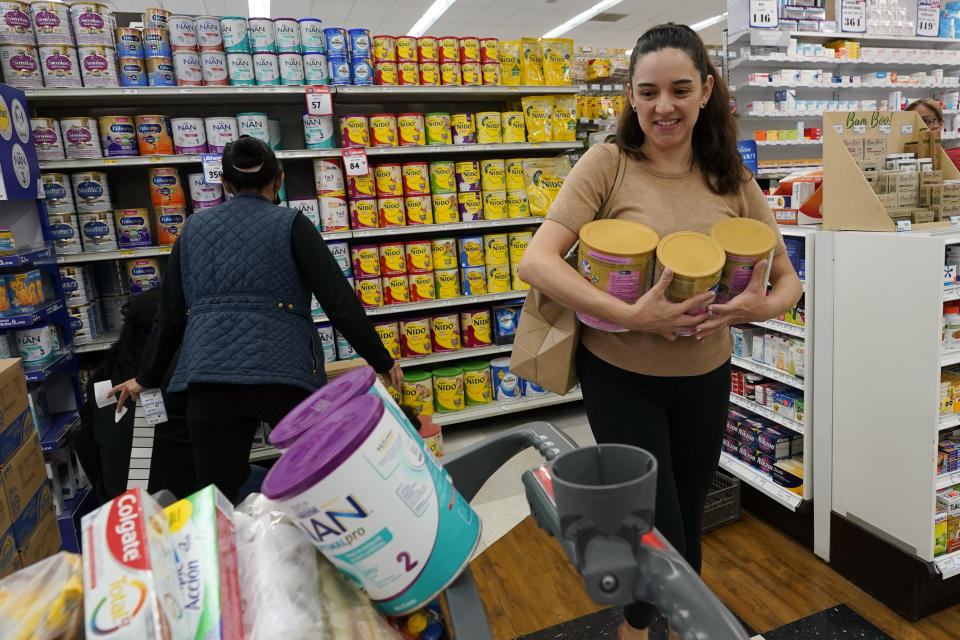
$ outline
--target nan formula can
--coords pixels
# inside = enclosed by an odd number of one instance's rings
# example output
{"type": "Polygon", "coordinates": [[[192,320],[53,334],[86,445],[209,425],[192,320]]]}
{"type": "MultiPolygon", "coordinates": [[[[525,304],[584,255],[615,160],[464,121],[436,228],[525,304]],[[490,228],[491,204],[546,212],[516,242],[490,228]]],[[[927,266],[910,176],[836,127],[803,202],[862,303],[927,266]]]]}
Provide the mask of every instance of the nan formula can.
{"type": "Polygon", "coordinates": [[[230,82],[226,54],[221,51],[200,51],[200,59],[203,82],[204,86],[228,86],[230,82]]]}
{"type": "Polygon", "coordinates": [[[217,183],[206,183],[204,173],[194,173],[187,176],[190,197],[194,210],[213,207],[218,205],[224,202],[224,195],[221,185],[217,183]]]}
{"type": "Polygon", "coordinates": [[[207,152],[205,126],[203,118],[175,118],[170,121],[175,154],[201,154],[207,152]]]}
{"type": "Polygon", "coordinates": [[[329,79],[328,62],[325,54],[318,52],[305,52],[302,56],[302,60],[304,76],[304,83],[309,86],[317,86],[329,84],[329,79]]]}
{"type": "Polygon", "coordinates": [[[304,113],[303,118],[304,136],[307,149],[331,148],[335,147],[334,125],[332,116],[314,116],[304,113]]]}
{"type": "Polygon", "coordinates": [[[241,52],[229,52],[227,55],[227,65],[229,84],[235,86],[248,86],[255,85],[256,81],[254,72],[253,59],[249,53],[241,52]]]}
{"type": "Polygon", "coordinates": [[[274,53],[265,51],[256,51],[253,55],[254,76],[257,85],[279,85],[280,81],[278,56],[274,53]]]}
{"type": "Polygon", "coordinates": [[[277,53],[274,24],[270,18],[260,18],[250,17],[247,22],[247,34],[250,48],[253,53],[264,52],[277,53]]]}
{"type": "Polygon", "coordinates": [[[214,51],[224,52],[224,48],[220,18],[215,16],[200,16],[195,19],[194,24],[197,44],[201,52],[214,51]]]}
{"type": "Polygon", "coordinates": [[[209,117],[204,119],[204,125],[208,150],[211,153],[222,153],[227,143],[235,140],[239,137],[237,119],[232,117],[209,117]]]}
{"type": "Polygon", "coordinates": [[[203,70],[199,53],[192,51],[180,51],[173,54],[173,61],[177,82],[177,86],[203,86],[203,70]]]}
{"type": "Polygon", "coordinates": [[[176,15],[169,18],[167,24],[171,46],[171,50],[173,54],[180,52],[198,52],[198,46],[195,28],[195,22],[193,18],[182,15],[176,15]]]}
{"type": "Polygon", "coordinates": [[[326,53],[327,49],[325,40],[323,23],[320,19],[312,18],[303,18],[298,20],[300,32],[300,45],[302,54],[311,53],[326,53]]]}
{"type": "Polygon", "coordinates": [[[221,34],[225,52],[230,53],[250,53],[250,49],[246,18],[237,16],[225,16],[220,19],[221,25],[221,34]]]}
{"type": "Polygon", "coordinates": [[[274,18],[274,23],[275,45],[278,53],[295,53],[299,55],[301,53],[300,40],[300,26],[297,20],[293,18],[274,18]]]}
{"type": "Polygon", "coordinates": [[[298,53],[287,52],[285,53],[280,53],[278,57],[279,73],[282,85],[303,85],[305,74],[302,56],[298,53]]]}

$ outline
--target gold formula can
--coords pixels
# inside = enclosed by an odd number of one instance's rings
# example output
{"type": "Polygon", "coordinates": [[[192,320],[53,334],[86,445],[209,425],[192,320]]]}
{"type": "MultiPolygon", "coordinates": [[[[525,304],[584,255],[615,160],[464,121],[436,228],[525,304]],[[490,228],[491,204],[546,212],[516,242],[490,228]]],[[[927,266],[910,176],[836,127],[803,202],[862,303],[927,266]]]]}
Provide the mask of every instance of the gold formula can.
{"type": "Polygon", "coordinates": [[[445,238],[435,238],[431,242],[433,266],[435,270],[450,269],[457,269],[459,266],[457,252],[457,244],[455,239],[450,236],[445,238]]]}
{"type": "Polygon", "coordinates": [[[403,226],[406,224],[406,213],[403,197],[386,197],[377,199],[379,222],[380,228],[403,226]]]}
{"type": "Polygon", "coordinates": [[[419,81],[421,85],[428,86],[440,86],[440,65],[436,62],[425,62],[419,64],[419,81]]]}
{"type": "Polygon", "coordinates": [[[439,39],[438,43],[439,59],[440,62],[453,62],[460,63],[459,42],[457,38],[452,36],[448,36],[439,39]]]}
{"type": "Polygon", "coordinates": [[[370,141],[367,116],[362,114],[345,114],[339,118],[341,141],[341,146],[349,148],[362,147],[366,147],[370,146],[370,141]]]}
{"type": "Polygon", "coordinates": [[[503,266],[509,264],[508,238],[508,234],[487,234],[483,236],[484,250],[484,264],[495,266],[503,266]]]}
{"type": "Polygon", "coordinates": [[[430,191],[434,194],[452,193],[457,194],[455,162],[449,161],[434,161],[429,163],[429,173],[430,191]]]}
{"type": "Polygon", "coordinates": [[[519,263],[514,264],[512,263],[510,267],[511,281],[511,290],[528,290],[531,286],[529,284],[521,280],[518,274],[519,263]]]}
{"type": "Polygon", "coordinates": [[[405,357],[416,357],[425,355],[429,355],[432,351],[432,342],[430,332],[430,321],[428,317],[419,317],[417,318],[411,318],[399,321],[399,325],[401,341],[401,354],[405,357]]]}
{"type": "Polygon", "coordinates": [[[410,297],[413,302],[419,301],[436,300],[434,272],[413,274],[409,275],[410,287],[410,297]]]}
{"type": "Polygon", "coordinates": [[[401,169],[402,173],[404,195],[409,196],[430,195],[430,189],[428,179],[428,166],[426,162],[409,162],[403,164],[401,169]]]}
{"type": "Polygon", "coordinates": [[[506,189],[505,176],[505,161],[501,159],[480,160],[481,184],[482,191],[494,191],[506,189]]]}
{"type": "Polygon", "coordinates": [[[425,140],[424,127],[424,117],[422,113],[404,113],[397,116],[397,123],[400,146],[412,146],[423,145],[425,140]]]}
{"type": "Polygon", "coordinates": [[[504,143],[518,143],[526,142],[526,128],[523,113],[518,111],[509,111],[501,113],[501,119],[502,139],[504,143]]]}
{"type": "Polygon", "coordinates": [[[373,37],[374,60],[377,62],[397,62],[397,38],[387,35],[378,35],[373,37]]]}
{"type": "Polygon", "coordinates": [[[522,158],[505,159],[505,187],[507,191],[517,191],[526,189],[522,158]]]}
{"type": "Polygon", "coordinates": [[[446,86],[462,85],[460,64],[455,62],[444,62],[440,64],[440,84],[446,86]]]}
{"type": "Polygon", "coordinates": [[[400,86],[408,85],[420,85],[420,67],[417,62],[407,61],[398,63],[398,74],[397,81],[400,86]]]}
{"type": "Polygon", "coordinates": [[[377,85],[386,86],[394,86],[398,85],[398,66],[396,62],[383,62],[379,61],[375,63],[375,80],[377,85]]]}
{"type": "Polygon", "coordinates": [[[374,327],[384,346],[394,360],[399,359],[401,355],[400,349],[399,326],[398,322],[395,321],[375,322],[374,327]]]}
{"type": "Polygon", "coordinates": [[[485,63],[494,63],[499,65],[499,55],[498,51],[499,47],[499,41],[495,38],[480,38],[480,62],[485,63]]]}
{"type": "Polygon", "coordinates": [[[460,222],[458,197],[456,193],[433,193],[431,196],[434,219],[435,224],[443,224],[460,222]]]}
{"type": "Polygon", "coordinates": [[[370,279],[357,280],[355,285],[357,294],[362,306],[369,308],[379,307],[383,306],[383,290],[381,278],[372,278],[370,279]]]}
{"type": "Polygon", "coordinates": [[[501,120],[501,116],[500,112],[481,112],[476,114],[477,126],[477,140],[479,144],[497,144],[502,142],[501,120]]]}
{"type": "Polygon", "coordinates": [[[419,62],[417,43],[417,38],[409,36],[401,36],[396,38],[396,53],[398,62],[419,62]]]}
{"type": "Polygon", "coordinates": [[[495,220],[507,218],[506,201],[506,192],[502,190],[496,191],[483,191],[482,195],[483,207],[483,220],[495,220]]]}
{"type": "Polygon", "coordinates": [[[459,39],[459,45],[460,59],[461,63],[477,63],[481,62],[480,51],[480,42],[479,38],[473,37],[464,37],[459,39]]]}
{"type": "Polygon", "coordinates": [[[417,38],[417,48],[420,62],[439,62],[438,42],[437,37],[425,36],[417,38]]]}
{"type": "Polygon", "coordinates": [[[398,146],[399,142],[397,128],[397,118],[392,114],[379,113],[370,116],[369,122],[371,142],[371,146],[375,147],[386,146],[398,146]]]}
{"type": "Polygon", "coordinates": [[[500,67],[499,63],[488,63],[481,63],[481,74],[482,84],[487,86],[492,85],[500,85],[500,67]]]}
{"type": "Polygon", "coordinates": [[[465,86],[478,86],[482,84],[482,75],[481,64],[478,62],[473,62],[469,63],[461,63],[461,84],[465,86]]]}
{"type": "Polygon", "coordinates": [[[432,375],[428,372],[417,370],[404,371],[404,378],[402,396],[403,405],[409,407],[419,414],[430,415],[434,414],[434,403],[432,375]]]}
{"type": "Polygon", "coordinates": [[[434,224],[431,195],[414,195],[412,196],[406,196],[404,200],[407,214],[407,225],[413,225],[434,224]]]}

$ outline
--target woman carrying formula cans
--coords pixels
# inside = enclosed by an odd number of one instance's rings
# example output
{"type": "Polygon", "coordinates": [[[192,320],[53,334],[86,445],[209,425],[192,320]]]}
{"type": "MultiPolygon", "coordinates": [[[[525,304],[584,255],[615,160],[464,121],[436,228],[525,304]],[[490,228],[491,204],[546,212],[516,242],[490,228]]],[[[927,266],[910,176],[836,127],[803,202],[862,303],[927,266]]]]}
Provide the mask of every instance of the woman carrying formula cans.
{"type": "Polygon", "coordinates": [[[272,425],[326,381],[318,334],[311,318],[311,292],[343,336],[396,389],[402,389],[402,372],[389,354],[315,226],[300,212],[273,204],[284,178],[282,167],[270,148],[258,139],[246,136],[225,146],[223,157],[223,188],[234,197],[223,204],[190,215],[170,255],[163,280],[161,305],[137,376],[113,388],[119,395],[119,407],[148,388],[158,386],[174,352],[182,345],[179,361],[168,390],[187,392],[186,417],[194,452],[198,488],[214,482],[231,501],[249,474],[249,452],[257,425],[262,421],[272,425]]]}
{"type": "MultiPolygon", "coordinates": [[[[621,116],[616,134],[605,143],[591,147],[571,171],[521,260],[519,276],[558,303],[627,330],[614,332],[583,326],[576,361],[587,415],[597,442],[630,444],[650,451],[658,460],[655,525],[698,572],[701,566],[701,526],[706,496],[718,463],[728,411],[730,385],[731,325],[770,319],[792,307],[802,295],[802,285],[789,262],[780,233],[761,192],[737,154],[737,126],[728,108],[728,88],[710,61],[698,35],[688,27],[671,23],[654,27],[639,38],[631,56],[627,94],[632,107],[621,116]],[[772,292],[766,297],[763,279],[766,261],[756,263],[748,289],[725,304],[713,304],[710,290],[676,303],[667,298],[675,272],[667,267],[657,282],[631,304],[593,286],[562,259],[609,196],[609,216],[646,225],[663,237],[682,230],[708,234],[715,222],[747,216],[769,225],[776,237],[771,273],[772,292]],[[622,153],[626,168],[618,192],[612,193],[622,153]]],[[[657,609],[643,602],[625,606],[625,621],[618,631],[619,640],[645,639],[657,609]]]]}

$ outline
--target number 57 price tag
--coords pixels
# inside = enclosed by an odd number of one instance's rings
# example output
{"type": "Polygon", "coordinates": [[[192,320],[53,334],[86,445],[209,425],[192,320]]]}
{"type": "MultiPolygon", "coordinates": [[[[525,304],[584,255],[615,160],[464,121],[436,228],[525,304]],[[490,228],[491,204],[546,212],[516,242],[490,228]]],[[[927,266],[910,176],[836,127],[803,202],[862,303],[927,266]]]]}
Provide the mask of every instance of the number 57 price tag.
{"type": "Polygon", "coordinates": [[[345,167],[345,171],[348,176],[363,176],[369,174],[368,162],[365,149],[361,148],[344,149],[342,153],[345,167]]]}
{"type": "Polygon", "coordinates": [[[222,181],[222,156],[219,154],[202,154],[202,166],[204,178],[204,182],[208,184],[220,184],[222,181]]]}
{"type": "Polygon", "coordinates": [[[331,92],[329,88],[324,86],[308,86],[306,90],[307,111],[309,115],[316,116],[333,116],[331,92]]]}

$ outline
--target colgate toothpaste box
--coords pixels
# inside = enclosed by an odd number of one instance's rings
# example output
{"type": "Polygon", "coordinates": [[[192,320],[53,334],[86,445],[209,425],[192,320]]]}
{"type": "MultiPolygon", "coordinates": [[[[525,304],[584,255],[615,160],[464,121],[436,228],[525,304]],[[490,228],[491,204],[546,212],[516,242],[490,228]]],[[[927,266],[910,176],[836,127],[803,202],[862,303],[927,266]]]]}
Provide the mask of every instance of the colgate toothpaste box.
{"type": "Polygon", "coordinates": [[[111,640],[176,640],[187,637],[179,584],[166,516],[161,507],[149,496],[136,487],[82,518],[84,605],[85,627],[88,640],[103,638],[111,640]]]}
{"type": "Polygon", "coordinates": [[[198,640],[227,640],[244,638],[234,524],[232,520],[233,506],[213,484],[165,508],[174,545],[174,552],[184,616],[189,628],[186,638],[198,640]]]}

